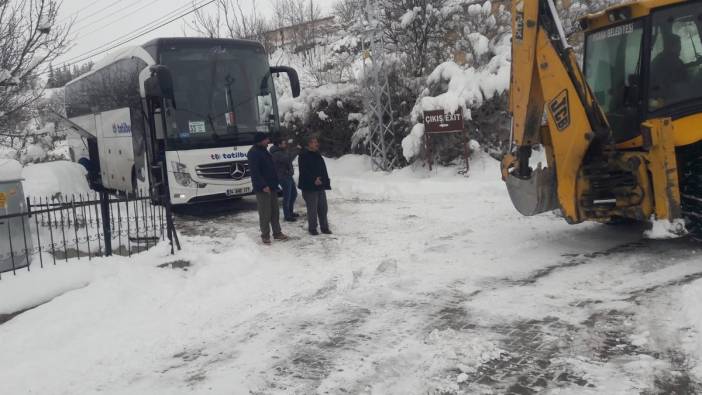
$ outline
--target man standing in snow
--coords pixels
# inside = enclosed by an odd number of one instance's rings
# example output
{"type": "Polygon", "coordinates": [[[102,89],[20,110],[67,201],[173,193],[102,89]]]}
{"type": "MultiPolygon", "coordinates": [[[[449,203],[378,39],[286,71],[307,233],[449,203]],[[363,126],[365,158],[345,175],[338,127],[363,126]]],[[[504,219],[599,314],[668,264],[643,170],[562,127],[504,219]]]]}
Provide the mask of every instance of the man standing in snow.
{"type": "Polygon", "coordinates": [[[273,159],[267,148],[270,142],[268,135],[264,133],[259,132],[254,135],[254,145],[249,151],[247,155],[253,188],[256,195],[262,242],[267,245],[271,244],[270,234],[272,229],[274,239],[283,241],[289,238],[282,231],[279,219],[279,210],[277,192],[277,188],[279,183],[273,159]]]}
{"type": "Polygon", "coordinates": [[[326,195],[326,190],[331,190],[330,181],[325,163],[323,158],[319,152],[319,142],[317,137],[309,137],[306,148],[300,153],[298,162],[300,175],[299,176],[299,186],[302,191],[302,195],[307,207],[308,227],[310,235],[319,235],[317,228],[318,222],[322,233],[327,234],[332,233],[329,227],[327,216],[328,209],[326,195]]]}
{"type": "Polygon", "coordinates": [[[294,172],[293,161],[296,155],[289,151],[288,143],[285,139],[274,142],[274,144],[270,151],[272,155],[280,185],[283,192],[283,211],[285,221],[294,222],[298,216],[294,211],[294,206],[297,195],[297,188],[293,178],[294,172]]]}

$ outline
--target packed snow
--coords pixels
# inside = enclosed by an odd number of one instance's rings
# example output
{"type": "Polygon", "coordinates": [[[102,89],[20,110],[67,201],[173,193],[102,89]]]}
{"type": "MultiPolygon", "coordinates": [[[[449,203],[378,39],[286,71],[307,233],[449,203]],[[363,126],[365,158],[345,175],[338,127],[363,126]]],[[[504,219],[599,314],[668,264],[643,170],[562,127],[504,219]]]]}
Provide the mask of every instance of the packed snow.
{"type": "Polygon", "coordinates": [[[84,167],[76,163],[67,161],[58,161],[46,163],[32,164],[23,168],[22,175],[25,180],[23,184],[25,195],[31,198],[43,199],[50,198],[64,197],[70,200],[71,196],[90,193],[90,189],[86,179],[86,171],[84,167]]]}
{"type": "Polygon", "coordinates": [[[554,393],[679,393],[700,378],[702,351],[697,335],[702,328],[697,307],[702,288],[697,245],[684,241],[645,241],[640,228],[618,228],[592,224],[572,226],[553,214],[527,218],[515,213],[499,176],[498,162],[479,154],[473,160],[471,177],[458,176],[456,168],[440,167],[431,172],[416,165],[389,174],[371,172],[369,158],[354,155],[327,161],[334,188],[329,195],[333,236],[309,237],[302,222],[283,225],[292,240],[267,247],[258,242],[255,203],[247,198],[221,213],[180,214],[176,219],[184,250],[170,257],[166,243],[130,259],[122,257],[75,260],[42,270],[36,269],[0,279],[0,315],[37,306],[0,325],[0,378],[4,393],[215,394],[357,393],[361,394],[504,393],[518,384],[535,392],[546,389],[554,393]]]}
{"type": "Polygon", "coordinates": [[[674,239],[686,233],[685,221],[682,219],[677,219],[673,221],[667,220],[657,220],[654,215],[651,219],[651,229],[646,231],[644,234],[648,239],[674,239]]]}
{"type": "Polygon", "coordinates": [[[22,179],[22,168],[21,164],[17,161],[12,159],[0,159],[0,182],[7,181],[16,181],[22,179]]]}

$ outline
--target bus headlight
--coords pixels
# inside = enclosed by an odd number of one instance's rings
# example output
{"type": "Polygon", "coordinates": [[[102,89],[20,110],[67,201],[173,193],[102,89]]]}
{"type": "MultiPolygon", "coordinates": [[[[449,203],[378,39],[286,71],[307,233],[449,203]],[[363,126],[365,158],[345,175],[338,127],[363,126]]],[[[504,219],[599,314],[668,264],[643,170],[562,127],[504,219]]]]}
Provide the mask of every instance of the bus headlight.
{"type": "Polygon", "coordinates": [[[175,180],[179,185],[186,187],[191,187],[194,183],[194,182],[191,176],[187,171],[187,166],[181,163],[175,161],[171,163],[175,180]]]}

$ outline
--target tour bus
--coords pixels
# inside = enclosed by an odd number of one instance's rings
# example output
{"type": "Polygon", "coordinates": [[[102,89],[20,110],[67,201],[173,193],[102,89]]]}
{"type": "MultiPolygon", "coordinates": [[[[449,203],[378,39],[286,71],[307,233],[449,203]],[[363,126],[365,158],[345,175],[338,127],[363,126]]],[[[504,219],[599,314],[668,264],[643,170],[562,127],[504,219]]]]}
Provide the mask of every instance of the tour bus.
{"type": "Polygon", "coordinates": [[[69,82],[64,90],[67,120],[81,130],[88,149],[89,158],[83,159],[94,187],[110,191],[129,193],[139,190],[147,190],[155,183],[165,184],[171,204],[178,205],[223,200],[253,193],[246,157],[256,132],[275,133],[279,130],[279,117],[272,74],[288,74],[294,96],[299,95],[299,82],[296,71],[288,67],[270,67],[266,53],[261,43],[245,40],[198,38],[158,38],[140,46],[123,50],[96,66],[92,71],[69,82]],[[150,89],[161,92],[170,100],[154,101],[150,89]],[[155,89],[150,81],[160,76],[160,86],[155,89]],[[155,164],[162,167],[161,172],[153,170],[155,164]]]}

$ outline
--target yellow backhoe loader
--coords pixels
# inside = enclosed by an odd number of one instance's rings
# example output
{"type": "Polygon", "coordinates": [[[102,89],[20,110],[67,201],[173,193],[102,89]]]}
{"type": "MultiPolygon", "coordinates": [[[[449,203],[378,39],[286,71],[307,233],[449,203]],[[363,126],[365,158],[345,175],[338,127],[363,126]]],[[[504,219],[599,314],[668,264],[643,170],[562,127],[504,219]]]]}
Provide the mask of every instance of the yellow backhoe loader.
{"type": "Polygon", "coordinates": [[[666,0],[646,0],[630,1],[582,19],[580,23],[585,38],[582,69],[574,49],[568,43],[553,0],[512,0],[512,72],[510,98],[510,110],[513,118],[511,148],[502,161],[502,174],[515,207],[526,216],[558,209],[569,223],[588,221],[611,222],[623,219],[670,221],[670,232],[681,235],[702,225],[702,1],[666,0]],[[533,147],[542,146],[547,166],[532,166],[533,147]]]}

